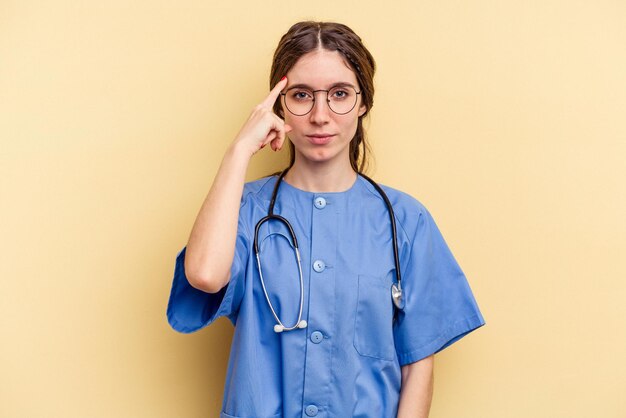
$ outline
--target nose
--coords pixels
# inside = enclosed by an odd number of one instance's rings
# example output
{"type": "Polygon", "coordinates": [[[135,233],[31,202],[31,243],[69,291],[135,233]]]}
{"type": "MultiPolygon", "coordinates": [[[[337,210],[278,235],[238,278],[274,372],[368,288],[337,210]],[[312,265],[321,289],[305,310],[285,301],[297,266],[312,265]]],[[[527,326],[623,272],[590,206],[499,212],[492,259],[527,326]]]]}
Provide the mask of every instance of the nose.
{"type": "Polygon", "coordinates": [[[325,94],[322,94],[325,92],[319,92],[314,104],[313,108],[310,113],[310,122],[319,125],[328,123],[330,118],[330,113],[331,111],[325,94]]]}

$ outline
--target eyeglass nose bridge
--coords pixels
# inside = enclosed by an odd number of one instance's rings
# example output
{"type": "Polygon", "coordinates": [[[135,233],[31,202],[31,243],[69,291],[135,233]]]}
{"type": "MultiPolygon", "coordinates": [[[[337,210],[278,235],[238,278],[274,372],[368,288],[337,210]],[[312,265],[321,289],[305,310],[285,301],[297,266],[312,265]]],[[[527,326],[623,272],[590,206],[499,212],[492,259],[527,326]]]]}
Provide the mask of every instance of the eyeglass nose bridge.
{"type": "Polygon", "coordinates": [[[316,93],[321,92],[325,92],[326,94],[326,98],[325,100],[327,104],[328,108],[331,112],[336,113],[332,108],[330,104],[330,100],[329,96],[330,90],[326,90],[320,89],[318,90],[311,91],[312,95],[313,93],[313,98],[311,108],[307,113],[308,114],[312,112],[315,107],[316,101],[316,93]]]}
{"type": "Polygon", "coordinates": [[[313,102],[315,102],[316,98],[315,93],[321,92],[325,92],[326,94],[326,102],[330,102],[329,96],[330,90],[326,90],[321,89],[312,91],[311,92],[313,95],[313,102]]]}

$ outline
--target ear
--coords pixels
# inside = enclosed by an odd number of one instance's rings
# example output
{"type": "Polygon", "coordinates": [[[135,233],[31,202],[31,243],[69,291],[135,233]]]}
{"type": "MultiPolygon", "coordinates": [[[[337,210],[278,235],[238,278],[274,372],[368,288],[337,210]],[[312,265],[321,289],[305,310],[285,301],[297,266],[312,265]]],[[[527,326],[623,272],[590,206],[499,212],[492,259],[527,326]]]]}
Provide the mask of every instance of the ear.
{"type": "Polygon", "coordinates": [[[364,115],[365,114],[367,110],[367,106],[364,104],[363,104],[359,107],[358,116],[360,117],[364,115]]]}

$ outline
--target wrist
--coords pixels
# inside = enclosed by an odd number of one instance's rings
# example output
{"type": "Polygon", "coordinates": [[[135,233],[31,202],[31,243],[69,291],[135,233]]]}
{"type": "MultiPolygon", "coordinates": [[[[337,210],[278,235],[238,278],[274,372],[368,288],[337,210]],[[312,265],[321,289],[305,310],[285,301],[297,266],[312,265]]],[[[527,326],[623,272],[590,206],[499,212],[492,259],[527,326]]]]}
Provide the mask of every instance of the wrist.
{"type": "Polygon", "coordinates": [[[245,145],[245,141],[233,141],[227,149],[226,156],[231,159],[235,159],[239,161],[243,161],[247,164],[254,154],[255,150],[250,149],[250,147],[245,145]]]}

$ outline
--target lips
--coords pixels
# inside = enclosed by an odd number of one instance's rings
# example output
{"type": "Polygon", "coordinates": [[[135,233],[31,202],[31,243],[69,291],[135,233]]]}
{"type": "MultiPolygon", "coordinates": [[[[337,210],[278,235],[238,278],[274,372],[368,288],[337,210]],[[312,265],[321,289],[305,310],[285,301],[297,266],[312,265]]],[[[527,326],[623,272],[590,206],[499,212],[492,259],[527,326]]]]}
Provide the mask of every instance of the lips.
{"type": "Polygon", "coordinates": [[[326,144],[332,140],[332,139],[335,135],[334,134],[324,133],[318,133],[320,134],[316,134],[306,135],[312,143],[318,145],[322,145],[326,144]]]}

